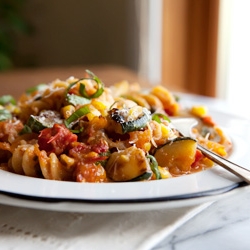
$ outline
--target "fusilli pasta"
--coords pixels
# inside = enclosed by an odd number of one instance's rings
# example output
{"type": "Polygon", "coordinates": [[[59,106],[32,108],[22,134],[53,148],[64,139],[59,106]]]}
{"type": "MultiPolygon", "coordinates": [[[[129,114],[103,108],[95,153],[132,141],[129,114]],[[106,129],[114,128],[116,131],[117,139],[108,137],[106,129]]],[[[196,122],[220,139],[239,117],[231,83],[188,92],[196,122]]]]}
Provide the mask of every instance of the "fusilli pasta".
{"type": "Polygon", "coordinates": [[[105,87],[102,81],[90,71],[86,71],[86,76],[81,79],[71,77],[65,81],[57,80],[47,84],[42,84],[29,89],[21,96],[17,102],[10,96],[1,96],[0,101],[0,169],[32,177],[64,181],[90,182],[131,181],[154,180],[174,177],[199,171],[212,166],[212,162],[202,155],[196,147],[196,140],[221,155],[226,156],[232,147],[232,143],[224,133],[214,122],[202,106],[188,110],[181,108],[176,97],[163,86],[155,86],[146,93],[141,91],[139,84],[125,81],[119,82],[110,87],[105,87]],[[199,121],[199,126],[193,130],[197,140],[187,137],[181,137],[171,124],[172,116],[195,116],[199,121]]]}

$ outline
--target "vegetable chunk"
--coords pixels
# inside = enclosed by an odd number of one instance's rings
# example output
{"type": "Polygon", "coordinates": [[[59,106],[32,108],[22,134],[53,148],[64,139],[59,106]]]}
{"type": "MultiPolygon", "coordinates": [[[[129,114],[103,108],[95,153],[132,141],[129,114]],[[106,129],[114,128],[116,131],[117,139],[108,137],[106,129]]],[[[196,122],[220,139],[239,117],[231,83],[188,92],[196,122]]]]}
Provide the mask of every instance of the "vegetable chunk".
{"type": "Polygon", "coordinates": [[[144,151],[138,148],[132,146],[122,151],[118,152],[114,152],[110,157],[105,168],[107,173],[107,176],[113,180],[114,181],[128,181],[140,176],[145,173],[147,172],[151,172],[149,162],[145,155],[144,151]]]}
{"type": "Polygon", "coordinates": [[[196,149],[197,143],[194,139],[187,137],[181,137],[170,141],[163,146],[157,150],[154,156],[160,166],[169,170],[172,175],[179,175],[183,174],[188,173],[190,172],[192,163],[195,161],[196,149]]]}

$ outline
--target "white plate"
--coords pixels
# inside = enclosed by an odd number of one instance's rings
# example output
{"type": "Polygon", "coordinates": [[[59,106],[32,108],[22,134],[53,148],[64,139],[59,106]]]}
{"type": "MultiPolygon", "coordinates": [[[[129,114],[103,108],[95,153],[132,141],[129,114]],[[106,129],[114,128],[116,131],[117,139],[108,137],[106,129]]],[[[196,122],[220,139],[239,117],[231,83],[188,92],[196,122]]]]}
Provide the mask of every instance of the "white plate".
{"type": "MultiPolygon", "coordinates": [[[[113,212],[136,211],[154,209],[171,208],[181,206],[188,206],[207,201],[215,200],[229,194],[234,190],[242,186],[242,181],[237,177],[218,166],[211,169],[197,173],[172,179],[147,182],[109,183],[78,183],[47,180],[23,176],[4,171],[0,171],[0,203],[4,204],[49,210],[87,212],[113,212]]],[[[247,151],[250,140],[250,124],[249,120],[226,113],[222,111],[214,110],[211,102],[214,106],[217,100],[187,95],[181,95],[182,105],[204,104],[210,107],[210,113],[218,124],[224,128],[233,140],[234,146],[233,154],[230,157],[231,160],[247,168],[250,158],[249,154],[247,151]]]]}

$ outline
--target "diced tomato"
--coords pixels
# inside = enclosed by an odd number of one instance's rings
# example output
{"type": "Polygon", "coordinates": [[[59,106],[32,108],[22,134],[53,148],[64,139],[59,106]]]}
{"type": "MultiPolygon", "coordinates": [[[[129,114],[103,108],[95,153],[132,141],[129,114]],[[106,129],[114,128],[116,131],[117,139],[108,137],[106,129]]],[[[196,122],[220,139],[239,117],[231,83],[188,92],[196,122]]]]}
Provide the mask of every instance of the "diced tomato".
{"type": "Polygon", "coordinates": [[[206,116],[202,118],[202,121],[206,124],[212,126],[216,125],[215,124],[215,123],[212,118],[211,116],[206,116]]]}
{"type": "Polygon", "coordinates": [[[196,150],[195,159],[195,161],[193,162],[191,167],[194,168],[196,168],[199,164],[200,160],[204,157],[201,151],[200,150],[196,150]]]}
{"type": "Polygon", "coordinates": [[[68,94],[73,94],[77,95],[79,91],[76,87],[72,87],[74,88],[70,88],[68,91],[68,94]]]}
{"type": "Polygon", "coordinates": [[[89,152],[89,146],[86,144],[82,142],[74,142],[73,144],[72,142],[72,147],[69,152],[69,155],[72,155],[74,157],[78,154],[84,154],[89,152]]]}
{"type": "Polygon", "coordinates": [[[172,110],[165,108],[164,110],[167,115],[172,116],[174,115],[172,110]]]}
{"type": "Polygon", "coordinates": [[[54,152],[54,153],[58,155],[65,151],[72,142],[76,142],[77,140],[77,135],[74,134],[62,124],[54,124],[53,128],[49,128],[43,129],[40,133],[38,137],[38,142],[40,150],[44,150],[48,153],[54,152]]]}
{"type": "Polygon", "coordinates": [[[97,137],[97,140],[95,140],[91,141],[91,150],[99,154],[102,153],[104,153],[108,151],[109,149],[108,143],[103,139],[102,138],[98,139],[97,137]]]}

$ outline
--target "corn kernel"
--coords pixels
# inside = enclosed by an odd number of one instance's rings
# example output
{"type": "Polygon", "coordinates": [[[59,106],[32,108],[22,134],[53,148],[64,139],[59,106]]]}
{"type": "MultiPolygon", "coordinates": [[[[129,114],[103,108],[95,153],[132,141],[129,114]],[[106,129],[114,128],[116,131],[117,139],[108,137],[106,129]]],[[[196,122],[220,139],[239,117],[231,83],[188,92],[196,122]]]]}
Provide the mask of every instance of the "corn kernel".
{"type": "Polygon", "coordinates": [[[146,142],[144,145],[144,149],[147,153],[151,148],[151,143],[150,142],[146,142]]]}
{"type": "Polygon", "coordinates": [[[203,164],[208,168],[212,167],[214,164],[215,163],[211,160],[205,157],[201,160],[202,165],[203,164]]]}
{"type": "Polygon", "coordinates": [[[209,149],[218,154],[221,156],[226,156],[227,154],[227,153],[224,146],[216,142],[211,141],[207,141],[207,143],[206,144],[209,149]]]}
{"type": "Polygon", "coordinates": [[[168,138],[169,134],[169,128],[163,124],[160,124],[161,126],[162,137],[164,138],[168,138]]]}
{"type": "Polygon", "coordinates": [[[86,115],[89,121],[93,120],[95,117],[95,115],[91,112],[86,115]]]}
{"type": "Polygon", "coordinates": [[[0,104],[0,109],[5,109],[11,112],[11,113],[15,113],[16,114],[20,113],[20,108],[17,106],[10,103],[8,104],[4,107],[1,105],[0,104]]]}
{"type": "Polygon", "coordinates": [[[158,166],[159,171],[161,175],[161,178],[164,179],[171,178],[172,177],[170,173],[166,168],[161,168],[163,167],[158,166]]]}
{"type": "Polygon", "coordinates": [[[207,108],[204,106],[193,106],[191,109],[191,114],[192,114],[199,117],[205,117],[203,116],[207,115],[207,108]]]}
{"type": "Polygon", "coordinates": [[[219,147],[216,151],[216,153],[222,156],[226,156],[227,154],[227,153],[224,147],[219,147]]]}
{"type": "Polygon", "coordinates": [[[91,151],[93,152],[90,152],[87,154],[86,155],[87,158],[94,158],[98,157],[98,153],[91,151]]]}
{"type": "Polygon", "coordinates": [[[62,116],[65,118],[63,119],[67,119],[69,116],[75,112],[75,107],[72,105],[66,105],[68,106],[64,106],[61,110],[62,116]]]}
{"type": "Polygon", "coordinates": [[[93,99],[91,103],[97,110],[102,111],[106,109],[106,105],[102,102],[99,101],[95,99],[93,99]]]}
{"type": "Polygon", "coordinates": [[[89,104],[88,107],[90,111],[87,115],[86,115],[89,121],[92,121],[95,117],[99,117],[101,114],[102,113],[91,104],[89,104]]]}

